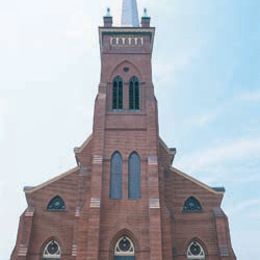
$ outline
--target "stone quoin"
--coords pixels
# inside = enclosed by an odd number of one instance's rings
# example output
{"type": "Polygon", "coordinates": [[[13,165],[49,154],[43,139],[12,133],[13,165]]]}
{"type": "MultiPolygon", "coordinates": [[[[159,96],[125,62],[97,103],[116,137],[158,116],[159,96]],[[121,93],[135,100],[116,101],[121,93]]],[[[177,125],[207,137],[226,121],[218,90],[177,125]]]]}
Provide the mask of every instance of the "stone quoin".
{"type": "Polygon", "coordinates": [[[109,9],[104,18],[104,25],[99,28],[99,38],[101,58],[101,77],[94,109],[93,132],[81,147],[74,149],[77,167],[47,182],[35,187],[28,187],[24,189],[28,205],[21,217],[16,244],[11,256],[11,260],[185,260],[235,260],[236,258],[232,248],[228,220],[221,207],[225,188],[212,188],[191,177],[172,166],[176,152],[175,148],[168,148],[159,135],[157,104],[152,77],[152,57],[155,29],[151,24],[146,9],[139,23],[136,0],[123,0],[121,27],[113,26],[113,20],[109,9]]]}

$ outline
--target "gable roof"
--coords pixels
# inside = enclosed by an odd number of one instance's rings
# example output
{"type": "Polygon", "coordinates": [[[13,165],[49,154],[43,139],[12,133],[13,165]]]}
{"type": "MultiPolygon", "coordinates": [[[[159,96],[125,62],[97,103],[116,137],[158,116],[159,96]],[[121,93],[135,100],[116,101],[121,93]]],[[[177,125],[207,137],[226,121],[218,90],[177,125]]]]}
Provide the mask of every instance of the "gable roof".
{"type": "Polygon", "coordinates": [[[66,172],[62,173],[62,174],[51,179],[37,186],[33,187],[24,187],[24,190],[25,194],[30,194],[43,188],[63,178],[69,175],[74,173],[80,169],[80,167],[76,167],[66,172]]]}
{"type": "Polygon", "coordinates": [[[201,182],[187,174],[178,169],[174,167],[171,167],[170,170],[175,173],[196,184],[197,185],[198,185],[204,189],[205,189],[210,192],[214,194],[223,196],[225,190],[226,189],[222,188],[221,189],[216,187],[213,188],[209,186],[204,183],[201,182]]]}

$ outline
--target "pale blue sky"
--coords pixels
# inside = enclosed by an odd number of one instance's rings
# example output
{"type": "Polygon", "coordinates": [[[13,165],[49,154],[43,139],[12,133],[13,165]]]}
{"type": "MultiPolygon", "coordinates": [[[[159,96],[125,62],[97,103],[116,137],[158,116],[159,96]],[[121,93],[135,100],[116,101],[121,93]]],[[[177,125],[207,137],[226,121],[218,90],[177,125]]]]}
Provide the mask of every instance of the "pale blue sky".
{"type": "MultiPolygon", "coordinates": [[[[154,83],[159,106],[160,134],[170,147],[176,147],[178,151],[174,165],[191,175],[213,186],[225,186],[227,190],[223,203],[223,207],[229,217],[233,246],[239,260],[257,259],[259,255],[260,213],[260,76],[260,2],[256,0],[220,0],[216,1],[200,0],[165,0],[157,1],[139,0],[139,14],[145,6],[152,17],[152,24],[157,27],[153,60],[154,68],[154,83]]],[[[106,6],[110,6],[116,22],[120,16],[121,1],[51,0],[40,1],[30,0],[0,0],[0,184],[0,231],[6,236],[0,244],[0,260],[7,260],[15,243],[19,216],[26,207],[26,203],[22,189],[27,185],[36,185],[67,170],[75,165],[73,148],[80,145],[91,132],[92,124],[93,106],[100,75],[100,65],[97,26],[101,25],[106,6]]]]}

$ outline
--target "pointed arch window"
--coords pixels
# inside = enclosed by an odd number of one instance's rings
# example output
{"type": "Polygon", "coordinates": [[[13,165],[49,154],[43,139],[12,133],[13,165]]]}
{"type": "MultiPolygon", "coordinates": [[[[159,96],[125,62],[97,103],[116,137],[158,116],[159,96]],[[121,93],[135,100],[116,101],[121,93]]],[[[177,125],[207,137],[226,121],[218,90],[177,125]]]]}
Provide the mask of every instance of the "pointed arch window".
{"type": "Polygon", "coordinates": [[[113,199],[121,199],[122,197],[122,158],[120,153],[119,152],[115,152],[112,156],[111,160],[110,179],[110,198],[113,199]]]}
{"type": "Polygon", "coordinates": [[[139,110],[140,108],[140,93],[139,82],[138,78],[134,76],[134,77],[131,78],[129,82],[129,109],[132,110],[139,110]]]}
{"type": "Polygon", "coordinates": [[[189,245],[187,252],[187,259],[190,260],[205,260],[205,253],[203,248],[198,242],[194,241],[189,245]]]}
{"type": "Polygon", "coordinates": [[[188,198],[185,202],[183,208],[183,212],[200,212],[202,211],[202,207],[200,203],[195,197],[192,196],[188,198]]]}
{"type": "Polygon", "coordinates": [[[52,198],[47,207],[47,210],[50,211],[64,211],[65,209],[65,203],[63,199],[59,196],[54,196],[56,197],[52,198]]]}
{"type": "Polygon", "coordinates": [[[141,166],[140,159],[139,155],[135,152],[131,154],[128,161],[128,195],[129,199],[133,199],[136,200],[140,198],[141,196],[140,187],[141,189],[141,166]]]}
{"type": "Polygon", "coordinates": [[[126,236],[122,236],[118,241],[116,244],[114,251],[114,260],[135,260],[135,250],[134,245],[130,238],[126,236]]]}
{"type": "Polygon", "coordinates": [[[43,260],[60,260],[61,258],[61,250],[60,246],[58,242],[54,240],[51,240],[45,247],[43,253],[43,260]]]}
{"type": "Polygon", "coordinates": [[[114,78],[113,83],[112,100],[112,109],[117,110],[123,109],[123,81],[121,77],[117,76],[118,77],[114,78]]]}

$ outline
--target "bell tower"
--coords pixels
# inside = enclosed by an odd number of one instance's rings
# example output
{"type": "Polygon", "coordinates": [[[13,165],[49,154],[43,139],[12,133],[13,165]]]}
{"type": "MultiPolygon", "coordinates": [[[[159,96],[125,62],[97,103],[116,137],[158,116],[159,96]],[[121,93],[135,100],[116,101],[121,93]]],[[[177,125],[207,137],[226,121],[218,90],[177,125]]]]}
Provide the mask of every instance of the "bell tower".
{"type": "MultiPolygon", "coordinates": [[[[100,208],[89,209],[91,223],[99,221],[100,225],[90,225],[90,229],[88,241],[92,241],[87,253],[92,255],[100,249],[113,248],[109,255],[114,255],[115,259],[120,259],[118,253],[113,251],[122,235],[127,237],[124,241],[132,241],[135,254],[131,256],[140,259],[151,259],[158,260],[162,259],[160,202],[159,193],[158,152],[159,143],[157,107],[152,79],[152,56],[155,28],[150,27],[150,17],[143,16],[139,26],[136,1],[123,0],[122,23],[119,27],[113,26],[113,20],[109,9],[104,19],[104,26],[99,27],[99,36],[101,60],[101,77],[95,107],[92,143],[93,161],[91,169],[91,188],[91,200],[100,202],[100,208]],[[111,241],[116,243],[110,245],[111,241]]],[[[107,259],[107,250],[101,250],[98,257],[92,259],[107,259]]],[[[79,153],[78,160],[84,166],[84,158],[79,153]]]]}

